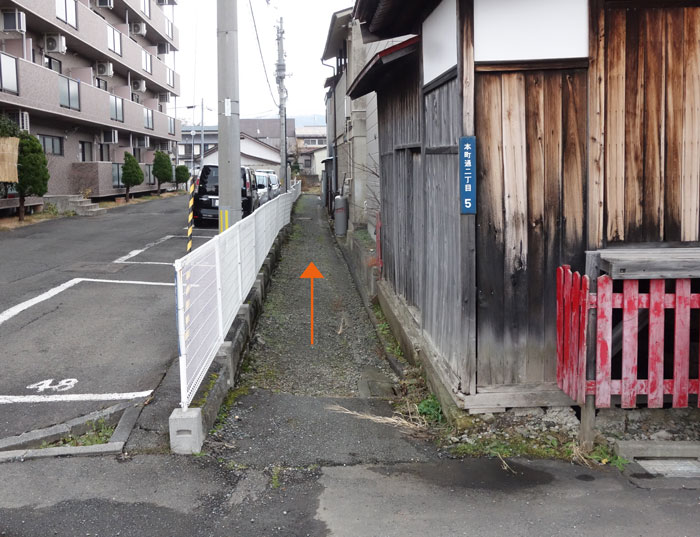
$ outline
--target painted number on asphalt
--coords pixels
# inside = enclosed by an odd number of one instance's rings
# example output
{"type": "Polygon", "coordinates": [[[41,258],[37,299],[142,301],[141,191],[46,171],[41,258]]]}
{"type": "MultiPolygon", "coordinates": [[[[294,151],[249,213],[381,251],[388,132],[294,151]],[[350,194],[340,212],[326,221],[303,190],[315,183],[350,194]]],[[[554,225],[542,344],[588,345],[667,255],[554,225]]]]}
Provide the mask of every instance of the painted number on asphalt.
{"type": "Polygon", "coordinates": [[[47,379],[27,386],[27,389],[35,390],[39,393],[49,390],[55,392],[62,392],[70,390],[77,384],[78,380],[71,378],[59,380],[59,382],[54,385],[54,379],[47,379]]]}

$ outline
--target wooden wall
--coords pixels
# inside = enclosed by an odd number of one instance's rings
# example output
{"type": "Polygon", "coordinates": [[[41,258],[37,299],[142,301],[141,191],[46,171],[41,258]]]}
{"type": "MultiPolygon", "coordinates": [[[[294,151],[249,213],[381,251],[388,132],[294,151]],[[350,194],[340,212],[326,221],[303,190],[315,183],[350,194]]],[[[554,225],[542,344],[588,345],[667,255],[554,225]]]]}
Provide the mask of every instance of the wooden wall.
{"type": "Polygon", "coordinates": [[[560,264],[567,263],[581,271],[584,267],[585,233],[587,74],[584,69],[478,73],[476,78],[475,113],[478,177],[477,256],[478,316],[477,384],[483,386],[552,382],[556,380],[555,271],[560,264]]]}
{"type": "Polygon", "coordinates": [[[462,347],[463,318],[462,313],[461,253],[460,202],[455,189],[459,176],[458,163],[458,140],[461,135],[461,100],[457,76],[438,87],[424,93],[425,132],[424,154],[425,162],[425,218],[426,238],[424,287],[425,300],[421,309],[424,333],[428,336],[439,354],[439,363],[435,364],[447,378],[451,389],[456,389],[466,383],[467,353],[462,347]]]}
{"type": "Polygon", "coordinates": [[[605,155],[604,166],[605,238],[610,242],[700,241],[700,7],[651,8],[609,7],[604,12],[605,37],[604,64],[607,77],[603,79],[605,102],[605,155]]]}
{"type": "Polygon", "coordinates": [[[421,302],[420,283],[421,279],[424,230],[422,220],[423,210],[414,210],[414,204],[423,203],[423,183],[421,179],[420,156],[421,122],[418,74],[418,65],[413,65],[401,76],[397,76],[389,87],[378,93],[381,182],[381,198],[383,275],[392,285],[397,294],[403,296],[410,305],[419,306],[421,302]]]}
{"type": "Polygon", "coordinates": [[[378,90],[379,130],[381,162],[381,196],[383,276],[416,312],[423,332],[437,351],[435,366],[455,390],[460,386],[465,368],[465,354],[461,346],[460,222],[459,201],[455,194],[454,181],[458,175],[457,142],[461,125],[460,120],[458,84],[456,76],[441,86],[425,93],[422,104],[418,61],[390,80],[391,84],[378,90]]]}

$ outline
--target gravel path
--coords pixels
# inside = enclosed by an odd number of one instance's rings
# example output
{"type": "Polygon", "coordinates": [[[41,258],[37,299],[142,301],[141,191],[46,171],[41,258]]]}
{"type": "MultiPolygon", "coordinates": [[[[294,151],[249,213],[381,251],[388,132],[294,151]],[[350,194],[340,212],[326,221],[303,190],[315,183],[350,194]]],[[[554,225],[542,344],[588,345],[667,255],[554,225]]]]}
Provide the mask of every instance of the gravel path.
{"type": "Polygon", "coordinates": [[[298,202],[295,211],[291,239],[283,246],[281,260],[273,275],[273,283],[264,305],[250,353],[251,369],[243,374],[243,383],[277,392],[316,396],[356,396],[362,371],[374,366],[395,381],[393,374],[382,356],[377,337],[345,262],[331,234],[325,218],[324,210],[317,196],[303,195],[298,202]],[[314,345],[310,346],[310,281],[299,277],[311,261],[325,277],[314,282],[314,345]]]}

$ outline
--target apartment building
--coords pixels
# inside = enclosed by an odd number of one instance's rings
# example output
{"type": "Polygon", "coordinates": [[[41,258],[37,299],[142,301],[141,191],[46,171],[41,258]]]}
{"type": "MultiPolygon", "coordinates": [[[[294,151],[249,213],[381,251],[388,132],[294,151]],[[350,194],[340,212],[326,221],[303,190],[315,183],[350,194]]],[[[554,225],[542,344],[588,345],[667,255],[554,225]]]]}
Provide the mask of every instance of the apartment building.
{"type": "Polygon", "coordinates": [[[178,49],[178,30],[172,23],[173,0],[0,0],[0,111],[15,119],[21,127],[39,138],[47,154],[50,174],[49,194],[60,195],[87,193],[94,198],[119,195],[125,192],[120,177],[125,151],[134,154],[144,168],[145,182],[131,191],[154,190],[156,181],[151,172],[154,153],[158,150],[174,153],[181,136],[180,122],[167,113],[168,102],[179,94],[180,78],[169,65],[174,65],[172,54],[178,49]]]}

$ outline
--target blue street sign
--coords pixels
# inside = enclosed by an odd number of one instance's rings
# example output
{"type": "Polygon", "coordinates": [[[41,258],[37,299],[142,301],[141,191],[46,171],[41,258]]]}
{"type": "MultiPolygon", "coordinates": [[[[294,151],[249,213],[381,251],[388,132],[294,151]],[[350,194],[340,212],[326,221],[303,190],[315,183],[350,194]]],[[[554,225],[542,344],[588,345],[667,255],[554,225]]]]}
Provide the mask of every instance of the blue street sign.
{"type": "Polygon", "coordinates": [[[477,200],[476,193],[476,140],[475,136],[460,137],[459,153],[460,167],[460,192],[461,214],[476,214],[476,204],[477,200]]]}

